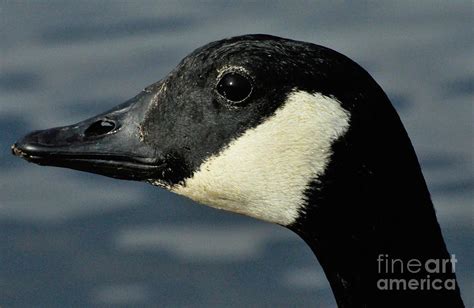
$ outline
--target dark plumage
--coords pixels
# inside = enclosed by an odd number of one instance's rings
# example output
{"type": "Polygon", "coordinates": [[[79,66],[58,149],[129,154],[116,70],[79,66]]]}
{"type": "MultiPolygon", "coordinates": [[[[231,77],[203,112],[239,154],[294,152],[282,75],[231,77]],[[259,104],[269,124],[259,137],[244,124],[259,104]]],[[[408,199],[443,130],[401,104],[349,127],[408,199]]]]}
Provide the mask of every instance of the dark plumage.
{"type": "MultiPolygon", "coordinates": [[[[422,267],[419,272],[387,275],[379,271],[377,261],[380,255],[403,260],[417,259],[422,262],[432,259],[449,259],[428,191],[416,155],[401,121],[384,92],[363,68],[343,55],[322,46],[265,35],[247,35],[222,40],[205,45],[187,56],[167,77],[148,87],[134,98],[110,111],[75,125],[31,133],[12,146],[14,154],[39,164],[71,168],[123,179],[147,181],[171,190],[177,187],[188,188],[189,180],[206,171],[202,166],[211,159],[219,160],[235,143],[250,137],[242,137],[275,118],[278,111],[284,109],[291,93],[302,93],[321,104],[331,103],[350,115],[347,130],[331,142],[330,148],[320,150],[330,156],[321,163],[324,172],[307,179],[297,217],[288,216],[291,222],[284,225],[299,234],[311,247],[321,264],[333,290],[339,307],[463,307],[457,283],[454,290],[381,291],[376,284],[383,278],[424,279],[428,274],[433,279],[455,279],[454,273],[431,273],[422,267]]],[[[227,209],[257,217],[261,208],[227,209]]],[[[201,175],[200,182],[208,184],[206,176],[201,175]]],[[[234,196],[219,195],[220,200],[234,196]]],[[[265,159],[259,159],[258,164],[265,165],[265,159]]],[[[273,191],[287,188],[274,186],[273,191]]],[[[209,195],[214,198],[216,193],[210,190],[209,195]]],[[[301,106],[311,106],[306,100],[301,106]]],[[[273,139],[283,134],[274,134],[273,139]]],[[[282,166],[273,166],[277,171],[282,166]]]]}

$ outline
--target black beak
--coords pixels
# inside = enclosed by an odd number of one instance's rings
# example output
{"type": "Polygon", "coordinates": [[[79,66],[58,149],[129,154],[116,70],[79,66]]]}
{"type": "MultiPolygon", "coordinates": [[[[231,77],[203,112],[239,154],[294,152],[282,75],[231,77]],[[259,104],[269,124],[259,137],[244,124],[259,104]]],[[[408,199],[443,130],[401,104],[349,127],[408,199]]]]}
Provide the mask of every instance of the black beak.
{"type": "Polygon", "coordinates": [[[32,132],[20,140],[12,146],[13,154],[36,164],[63,167],[94,173],[116,178],[131,180],[144,180],[156,178],[162,168],[163,162],[160,153],[142,141],[140,126],[152,101],[153,94],[144,91],[134,98],[119,106],[107,112],[74,125],[32,132]]]}

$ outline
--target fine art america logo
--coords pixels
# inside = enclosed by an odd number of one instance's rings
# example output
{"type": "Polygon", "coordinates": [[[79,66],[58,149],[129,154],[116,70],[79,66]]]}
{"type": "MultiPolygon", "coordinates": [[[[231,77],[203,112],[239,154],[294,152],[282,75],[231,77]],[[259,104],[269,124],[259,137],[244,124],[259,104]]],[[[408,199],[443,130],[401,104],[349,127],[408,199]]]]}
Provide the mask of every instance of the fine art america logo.
{"type": "Polygon", "coordinates": [[[382,290],[455,290],[456,284],[454,277],[450,275],[450,278],[440,279],[439,277],[445,274],[455,273],[455,267],[457,260],[453,253],[449,259],[427,259],[423,260],[415,259],[404,260],[395,258],[390,258],[389,254],[380,254],[377,259],[378,267],[378,273],[382,276],[388,277],[392,276],[392,278],[382,278],[377,280],[377,289],[382,290]],[[417,278],[398,278],[400,275],[407,276],[412,275],[417,278]]]}

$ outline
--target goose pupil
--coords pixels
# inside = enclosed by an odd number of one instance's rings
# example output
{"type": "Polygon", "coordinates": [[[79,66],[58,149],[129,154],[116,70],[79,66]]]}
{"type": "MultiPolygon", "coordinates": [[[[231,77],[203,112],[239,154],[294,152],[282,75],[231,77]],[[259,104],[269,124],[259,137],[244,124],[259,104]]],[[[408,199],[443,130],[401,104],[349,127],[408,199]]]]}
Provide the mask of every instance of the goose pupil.
{"type": "Polygon", "coordinates": [[[247,98],[250,94],[252,90],[252,86],[249,79],[240,74],[236,73],[228,73],[222,77],[217,86],[218,93],[227,99],[234,102],[239,102],[247,98]]]}

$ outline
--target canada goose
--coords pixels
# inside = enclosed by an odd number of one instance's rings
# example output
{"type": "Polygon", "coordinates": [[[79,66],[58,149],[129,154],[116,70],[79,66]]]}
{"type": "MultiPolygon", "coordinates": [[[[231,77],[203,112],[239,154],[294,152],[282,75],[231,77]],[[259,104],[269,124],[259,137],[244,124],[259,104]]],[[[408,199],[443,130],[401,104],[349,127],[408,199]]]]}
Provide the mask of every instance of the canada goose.
{"type": "Polygon", "coordinates": [[[282,225],[299,234],[310,246],[324,269],[339,307],[463,307],[454,272],[455,264],[445,246],[430,197],[413,148],[401,121],[384,92],[364,69],[343,55],[322,46],[265,35],[244,35],[210,43],[191,53],[165,78],[145,89],[135,97],[109,111],[74,125],[32,132],[11,147],[14,154],[37,164],[70,168],[122,179],[144,181],[190,198],[200,203],[282,225]],[[431,271],[430,260],[443,261],[447,266],[444,271],[431,271]],[[406,290],[394,289],[386,284],[394,279],[398,285],[408,281],[406,290]],[[394,259],[397,263],[397,271],[390,267],[394,259]],[[411,263],[414,270],[399,265],[411,263]],[[420,287],[423,279],[426,287],[420,287]]]}

